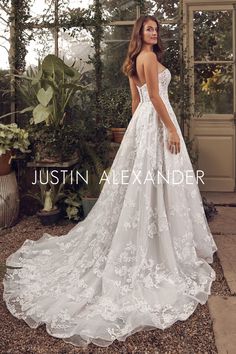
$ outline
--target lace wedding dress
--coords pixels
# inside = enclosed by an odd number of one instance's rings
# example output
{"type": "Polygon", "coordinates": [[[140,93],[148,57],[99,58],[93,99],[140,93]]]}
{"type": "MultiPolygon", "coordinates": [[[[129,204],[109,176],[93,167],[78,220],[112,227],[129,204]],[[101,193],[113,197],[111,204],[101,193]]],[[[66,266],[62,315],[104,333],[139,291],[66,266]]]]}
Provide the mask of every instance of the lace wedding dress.
{"type": "Polygon", "coordinates": [[[158,172],[167,177],[167,172],[173,176],[174,170],[193,171],[185,143],[174,112],[168,98],[168,88],[171,78],[171,72],[167,68],[159,74],[159,92],[180,137],[180,154],[172,154],[167,147],[167,130],[157,114],[149,97],[146,84],[138,88],[140,96],[140,102],[131,119],[98,200],[87,217],[72,228],[69,233],[58,237],[46,233],[37,241],[27,239],[19,249],[8,257],[6,262],[7,270],[4,280],[4,300],[10,312],[16,317],[23,320],[33,329],[45,323],[47,332],[51,335],[78,346],[85,346],[91,342],[99,346],[109,346],[115,339],[123,341],[130,335],[138,331],[158,328],[163,330],[179,320],[184,321],[193,313],[199,303],[204,304],[207,300],[216,273],[209,264],[213,262],[213,254],[217,249],[206,219],[196,179],[191,182],[173,183],[170,177],[168,184],[162,177],[157,184],[158,172]]]}

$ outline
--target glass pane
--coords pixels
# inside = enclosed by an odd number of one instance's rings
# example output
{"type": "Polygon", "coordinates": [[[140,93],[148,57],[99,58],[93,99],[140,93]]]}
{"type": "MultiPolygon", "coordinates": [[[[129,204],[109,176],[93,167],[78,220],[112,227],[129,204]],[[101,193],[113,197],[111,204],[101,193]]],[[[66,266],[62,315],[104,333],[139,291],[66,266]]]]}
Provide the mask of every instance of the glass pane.
{"type": "Polygon", "coordinates": [[[1,9],[0,10],[0,15],[2,18],[0,21],[0,34],[4,37],[0,37],[0,59],[1,57],[0,64],[0,69],[8,69],[9,67],[8,55],[9,45],[9,41],[7,40],[9,37],[9,28],[6,22],[4,21],[7,21],[7,16],[6,12],[1,9]],[[5,37],[7,38],[2,38],[5,37]]]}
{"type": "Polygon", "coordinates": [[[70,10],[75,10],[79,8],[82,9],[87,9],[92,5],[94,1],[92,0],[62,0],[64,1],[59,1],[59,6],[58,10],[59,16],[62,15],[70,10]]]}
{"type": "Polygon", "coordinates": [[[155,0],[148,0],[150,1],[145,1],[145,13],[147,13],[156,16],[157,18],[158,19],[163,21],[167,18],[174,18],[178,16],[179,8],[179,0],[170,1],[162,0],[157,1],[155,0]]]}
{"type": "Polygon", "coordinates": [[[210,64],[201,64],[199,65],[195,65],[194,79],[195,97],[195,109],[199,110],[203,113],[215,113],[222,114],[233,113],[233,70],[232,65],[210,64]]]}
{"type": "Polygon", "coordinates": [[[178,75],[180,67],[179,66],[179,37],[178,30],[179,32],[178,25],[176,24],[162,24],[160,28],[160,37],[162,41],[163,45],[164,53],[162,64],[167,67],[168,67],[174,77],[174,74],[178,75]]]}
{"type": "MultiPolygon", "coordinates": [[[[181,66],[180,68],[180,63],[179,52],[180,54],[179,47],[179,42],[174,40],[170,40],[164,43],[164,54],[162,64],[168,68],[170,70],[171,74],[171,80],[169,88],[169,92],[171,91],[171,87],[180,84],[179,78],[181,66]]],[[[175,99],[175,94],[173,94],[173,99],[175,99]]]]}
{"type": "Polygon", "coordinates": [[[163,41],[164,42],[171,40],[178,40],[179,36],[179,32],[178,25],[176,24],[161,24],[160,29],[160,34],[161,38],[163,41]]]}
{"type": "Polygon", "coordinates": [[[119,87],[122,85],[128,85],[128,80],[126,76],[122,73],[121,69],[127,53],[129,43],[131,36],[133,26],[107,26],[105,29],[105,35],[104,37],[105,41],[103,44],[103,54],[102,58],[104,66],[104,87],[119,87]]]}
{"type": "Polygon", "coordinates": [[[123,41],[125,40],[129,41],[131,37],[132,31],[132,27],[134,26],[127,26],[123,25],[125,26],[106,26],[104,30],[105,31],[104,36],[105,41],[119,40],[123,41]]]}
{"type": "MultiPolygon", "coordinates": [[[[83,9],[87,8],[91,5],[93,4],[93,0],[66,0],[66,6],[70,8],[71,9],[79,8],[83,8],[83,9]]],[[[64,2],[65,4],[65,1],[64,2]]]]}
{"type": "MultiPolygon", "coordinates": [[[[42,20],[42,15],[46,15],[46,20],[52,22],[54,21],[55,1],[41,0],[31,0],[30,11],[30,15],[34,17],[35,18],[41,18],[42,20]]],[[[67,11],[70,9],[72,10],[77,8],[86,9],[91,5],[93,4],[93,0],[62,0],[64,1],[59,1],[58,10],[59,15],[63,14],[63,12],[67,11]]]]}
{"type": "MultiPolygon", "coordinates": [[[[33,34],[33,38],[26,47],[28,52],[26,56],[26,67],[30,65],[37,66],[38,62],[38,59],[41,60],[48,54],[54,54],[54,42],[53,31],[49,29],[43,28],[45,29],[34,29],[32,30],[33,34]]],[[[30,34],[32,32],[30,31],[26,31],[30,34]]]]}
{"type": "Polygon", "coordinates": [[[68,65],[72,65],[75,61],[74,67],[78,69],[82,69],[83,72],[88,70],[93,69],[92,64],[88,64],[85,62],[89,60],[88,56],[90,55],[93,56],[94,52],[94,48],[92,48],[91,34],[87,30],[75,28],[71,27],[69,31],[63,31],[63,29],[60,29],[59,34],[59,39],[58,43],[59,49],[59,57],[64,59],[64,60],[68,65]]]}
{"type": "Polygon", "coordinates": [[[102,3],[105,13],[109,15],[111,21],[126,20],[135,20],[137,16],[136,15],[136,11],[137,1],[133,0],[121,0],[117,1],[113,0],[103,0],[102,3]]]}
{"type": "Polygon", "coordinates": [[[223,11],[216,10],[212,11],[195,11],[193,20],[194,42],[194,56],[195,60],[233,60],[232,37],[232,11],[223,11]]]}
{"type": "Polygon", "coordinates": [[[52,2],[49,3],[45,0],[33,0],[32,2],[31,0],[30,11],[30,15],[34,17],[38,17],[43,15],[45,12],[46,11],[50,10],[51,11],[53,9],[52,4],[52,2]]]}
{"type": "Polygon", "coordinates": [[[104,67],[104,73],[103,84],[105,88],[114,87],[122,87],[127,86],[127,88],[129,84],[128,82],[128,78],[123,74],[121,69],[127,53],[129,43],[126,41],[121,41],[117,42],[110,42],[105,44],[104,52],[102,58],[103,63],[104,67]]]}

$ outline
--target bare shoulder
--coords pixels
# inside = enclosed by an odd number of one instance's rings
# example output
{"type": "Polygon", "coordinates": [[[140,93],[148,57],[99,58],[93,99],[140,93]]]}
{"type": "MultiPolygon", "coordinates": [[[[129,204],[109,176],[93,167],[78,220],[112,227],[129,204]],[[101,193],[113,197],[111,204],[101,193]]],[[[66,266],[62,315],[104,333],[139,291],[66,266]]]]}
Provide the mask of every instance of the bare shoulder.
{"type": "Polygon", "coordinates": [[[148,63],[157,64],[158,60],[157,61],[157,57],[155,53],[150,51],[151,52],[147,52],[143,53],[143,57],[142,58],[144,63],[148,63]]]}
{"type": "Polygon", "coordinates": [[[156,59],[157,58],[156,55],[153,51],[146,51],[148,52],[143,52],[142,55],[146,58],[155,58],[156,59]]]}

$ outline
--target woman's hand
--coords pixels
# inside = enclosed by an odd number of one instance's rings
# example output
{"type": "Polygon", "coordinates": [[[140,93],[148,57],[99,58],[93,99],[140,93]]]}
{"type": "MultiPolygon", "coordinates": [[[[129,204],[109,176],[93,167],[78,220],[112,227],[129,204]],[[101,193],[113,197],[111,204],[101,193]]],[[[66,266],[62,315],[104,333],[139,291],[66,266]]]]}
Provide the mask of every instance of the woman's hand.
{"type": "Polygon", "coordinates": [[[168,149],[169,149],[171,153],[175,153],[176,154],[180,152],[180,139],[176,129],[168,129],[168,149]]]}

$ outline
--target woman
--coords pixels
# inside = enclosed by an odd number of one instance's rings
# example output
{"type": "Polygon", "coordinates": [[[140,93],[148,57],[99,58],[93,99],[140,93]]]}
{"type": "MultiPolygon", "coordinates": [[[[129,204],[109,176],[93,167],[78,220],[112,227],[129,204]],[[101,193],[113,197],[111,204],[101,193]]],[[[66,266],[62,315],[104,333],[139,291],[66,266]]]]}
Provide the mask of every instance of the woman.
{"type": "Polygon", "coordinates": [[[186,320],[194,311],[199,303],[204,304],[207,300],[215,273],[209,264],[213,262],[213,254],[217,249],[206,219],[196,179],[192,177],[192,184],[176,176],[175,171],[193,173],[191,162],[175,115],[168,99],[168,85],[171,79],[170,71],[160,63],[161,46],[158,21],[153,16],[141,16],[134,25],[127,58],[123,67],[124,73],[129,75],[132,98],[133,115],[112,165],[108,177],[97,202],[85,220],[77,224],[68,234],[58,237],[45,234],[38,241],[26,240],[19,250],[8,257],[6,263],[9,268],[4,279],[4,299],[8,308],[13,315],[23,320],[33,329],[44,323],[48,333],[76,346],[85,346],[92,342],[99,346],[108,346],[116,339],[122,341],[135,332],[159,328],[164,330],[179,320],[186,320]],[[109,179],[113,173],[116,179],[114,184],[109,179]]]}

